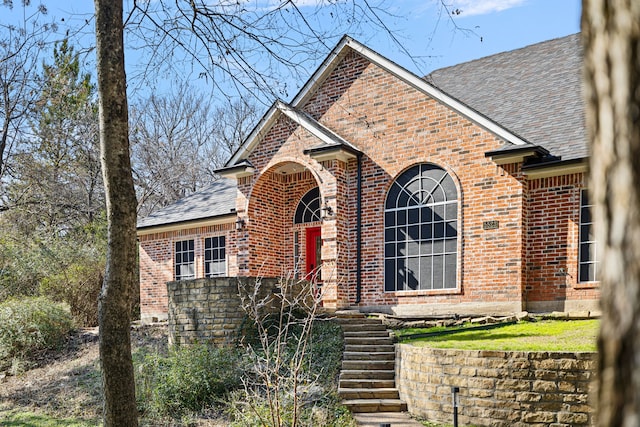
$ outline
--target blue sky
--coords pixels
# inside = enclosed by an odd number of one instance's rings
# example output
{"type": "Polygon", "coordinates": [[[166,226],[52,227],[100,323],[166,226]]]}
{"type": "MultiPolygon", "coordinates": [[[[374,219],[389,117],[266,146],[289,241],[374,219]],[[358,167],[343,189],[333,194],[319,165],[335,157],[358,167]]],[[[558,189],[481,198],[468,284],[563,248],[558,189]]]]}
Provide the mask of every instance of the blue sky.
{"type": "Polygon", "coordinates": [[[437,2],[433,0],[399,0],[396,5],[409,15],[405,21],[407,37],[407,50],[414,55],[422,58],[419,70],[394,47],[384,40],[371,41],[373,49],[415,72],[424,73],[440,68],[468,61],[578,32],[580,28],[581,0],[447,0],[447,4],[451,4],[450,10],[460,9],[461,13],[455,16],[456,26],[473,31],[473,33],[456,29],[449,19],[442,18],[438,21],[438,11],[437,2]],[[434,32],[434,22],[439,22],[434,32]]]}
{"type": "MultiPolygon", "coordinates": [[[[419,75],[423,75],[435,69],[448,66],[578,32],[579,28],[581,1],[577,0],[444,0],[449,11],[460,11],[455,16],[455,25],[444,12],[440,0],[386,0],[387,14],[385,19],[397,38],[412,57],[408,57],[383,31],[351,35],[374,50],[419,75]]],[[[93,9],[93,0],[41,0],[49,8],[49,16],[61,23],[61,28],[67,25],[73,26],[91,16],[93,9]]],[[[0,25],[17,18],[15,13],[5,13],[7,8],[0,8],[0,25]]],[[[141,60],[133,52],[128,52],[127,62],[130,67],[141,60]]],[[[295,0],[300,8],[308,4],[317,5],[321,0],[295,0]]],[[[87,27],[85,39],[93,43],[92,27],[87,27]]],[[[277,0],[255,0],[258,4],[263,1],[272,2],[277,0]]],[[[294,85],[299,87],[306,82],[300,81],[294,85]]],[[[316,67],[309,67],[309,72],[313,71],[316,67]]],[[[357,3],[363,0],[353,0],[357,3]]]]}

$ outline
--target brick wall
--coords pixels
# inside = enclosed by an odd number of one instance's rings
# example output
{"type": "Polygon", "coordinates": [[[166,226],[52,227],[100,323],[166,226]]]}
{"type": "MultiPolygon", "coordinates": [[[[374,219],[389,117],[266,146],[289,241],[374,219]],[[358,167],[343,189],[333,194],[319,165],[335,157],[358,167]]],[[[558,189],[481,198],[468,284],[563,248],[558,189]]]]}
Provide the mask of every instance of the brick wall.
{"type": "Polygon", "coordinates": [[[599,297],[599,286],[598,282],[580,283],[578,279],[578,253],[580,202],[580,194],[585,185],[585,176],[582,172],[558,177],[542,178],[528,181],[528,224],[526,244],[526,280],[525,297],[528,309],[532,311],[569,311],[597,309],[599,297]]]}
{"type": "MultiPolygon", "coordinates": [[[[523,185],[520,177],[507,173],[485,157],[484,153],[503,145],[500,140],[473,123],[355,54],[349,54],[313,97],[303,108],[322,123],[339,134],[365,153],[363,157],[362,265],[363,269],[363,289],[361,306],[379,309],[383,306],[411,306],[415,309],[438,310],[433,303],[441,304],[445,311],[501,309],[519,310],[523,284],[521,278],[523,185]],[[423,291],[383,292],[383,218],[385,197],[392,180],[408,168],[420,162],[431,162],[447,170],[457,183],[461,208],[459,219],[460,240],[459,245],[461,255],[458,268],[459,287],[452,291],[423,291]],[[484,220],[499,220],[499,230],[484,231],[481,226],[484,220]]],[[[344,180],[350,183],[348,190],[348,242],[356,242],[356,161],[351,161],[344,180]]],[[[350,303],[355,302],[355,244],[343,248],[349,251],[348,274],[342,274],[341,286],[346,286],[350,303]]]]}
{"type": "Polygon", "coordinates": [[[402,399],[406,401],[410,412],[432,421],[450,423],[453,415],[451,386],[459,387],[459,425],[524,426],[545,426],[562,427],[595,425],[594,409],[589,403],[589,396],[596,370],[596,353],[511,352],[501,351],[469,351],[442,349],[433,349],[400,344],[396,346],[396,382],[402,399]]]}

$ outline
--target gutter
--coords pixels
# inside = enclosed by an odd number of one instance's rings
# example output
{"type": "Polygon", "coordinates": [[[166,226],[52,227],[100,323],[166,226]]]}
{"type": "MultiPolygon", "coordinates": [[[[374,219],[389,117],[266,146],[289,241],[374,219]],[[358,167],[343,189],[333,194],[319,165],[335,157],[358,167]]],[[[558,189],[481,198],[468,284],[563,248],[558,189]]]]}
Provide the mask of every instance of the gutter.
{"type": "Polygon", "coordinates": [[[357,214],[356,223],[356,231],[357,235],[356,240],[356,261],[357,265],[356,274],[356,299],[355,303],[357,304],[361,302],[362,281],[362,215],[362,152],[357,152],[357,195],[356,216],[357,214]]]}

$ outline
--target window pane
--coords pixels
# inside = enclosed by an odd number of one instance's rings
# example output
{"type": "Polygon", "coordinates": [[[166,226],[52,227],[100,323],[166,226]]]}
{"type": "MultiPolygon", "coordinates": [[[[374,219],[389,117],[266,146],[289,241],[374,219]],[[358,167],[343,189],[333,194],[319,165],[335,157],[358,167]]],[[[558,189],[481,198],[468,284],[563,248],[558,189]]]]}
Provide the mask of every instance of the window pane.
{"type": "Polygon", "coordinates": [[[450,175],[447,174],[447,175],[443,180],[441,184],[444,191],[446,195],[446,198],[448,201],[457,200],[457,190],[454,182],[450,175]]]}
{"type": "Polygon", "coordinates": [[[396,264],[397,268],[396,275],[396,290],[402,290],[406,288],[406,283],[407,279],[406,274],[406,260],[403,258],[398,258],[396,264]]]}
{"type": "Polygon", "coordinates": [[[423,207],[422,209],[421,207],[421,220],[423,223],[432,222],[433,220],[433,212],[431,208],[427,207],[423,207]]]}
{"type": "Polygon", "coordinates": [[[456,237],[457,235],[457,221],[450,221],[446,223],[445,234],[446,237],[456,237]]]}
{"type": "Polygon", "coordinates": [[[416,225],[412,226],[408,226],[408,239],[411,241],[416,241],[416,242],[420,240],[420,226],[416,225]]]}
{"type": "Polygon", "coordinates": [[[449,203],[445,205],[445,215],[447,220],[457,220],[457,203],[449,203]]]}
{"type": "Polygon", "coordinates": [[[420,289],[431,289],[432,279],[432,257],[422,257],[420,263],[420,278],[421,282],[420,285],[420,289]]]}
{"type": "Polygon", "coordinates": [[[432,289],[444,289],[443,279],[444,281],[444,256],[440,255],[433,255],[433,284],[432,289]]]}
{"type": "Polygon", "coordinates": [[[386,212],[385,215],[385,226],[389,227],[390,226],[394,226],[395,224],[395,213],[393,212],[386,212]]]}
{"type": "Polygon", "coordinates": [[[422,241],[420,245],[421,249],[421,255],[431,255],[433,250],[433,242],[431,241],[422,241]]]}
{"type": "Polygon", "coordinates": [[[445,284],[444,284],[446,288],[455,288],[456,286],[457,257],[455,253],[451,254],[445,255],[445,284]]]}
{"type": "Polygon", "coordinates": [[[407,285],[408,289],[414,290],[418,289],[419,283],[418,279],[420,266],[419,264],[420,258],[418,257],[410,257],[407,261],[407,285]]]}
{"type": "Polygon", "coordinates": [[[407,244],[406,249],[407,247],[407,254],[408,256],[412,256],[419,255],[420,251],[420,245],[418,240],[410,240],[407,244]]]}
{"type": "Polygon", "coordinates": [[[395,281],[396,273],[395,262],[394,258],[389,260],[385,260],[385,291],[395,291],[395,281]]]}
{"type": "Polygon", "coordinates": [[[418,224],[420,221],[420,209],[416,208],[413,208],[408,210],[408,223],[411,224],[418,224]]]}
{"type": "Polygon", "coordinates": [[[406,225],[407,223],[407,211],[405,210],[401,210],[403,211],[397,211],[396,216],[397,214],[397,224],[400,225],[406,225]]]}
{"type": "Polygon", "coordinates": [[[392,258],[396,257],[396,245],[392,243],[388,243],[386,244],[385,245],[385,258],[392,258]]]}
{"type": "Polygon", "coordinates": [[[396,232],[395,228],[389,228],[385,229],[385,241],[395,241],[396,232]]]}
{"type": "Polygon", "coordinates": [[[433,234],[433,225],[432,223],[428,223],[424,224],[424,222],[422,226],[421,224],[421,239],[425,240],[426,239],[430,240],[432,238],[433,234]]]}
{"type": "Polygon", "coordinates": [[[457,240],[455,239],[448,239],[446,240],[445,241],[445,252],[449,253],[453,252],[455,253],[457,249],[457,240]]]}

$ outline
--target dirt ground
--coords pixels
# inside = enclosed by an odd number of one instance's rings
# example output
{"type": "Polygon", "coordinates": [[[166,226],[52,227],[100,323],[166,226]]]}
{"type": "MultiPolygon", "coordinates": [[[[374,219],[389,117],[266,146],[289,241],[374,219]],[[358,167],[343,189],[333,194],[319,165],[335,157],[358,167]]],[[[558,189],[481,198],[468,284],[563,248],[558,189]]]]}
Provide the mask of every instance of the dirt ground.
{"type": "MultiPolygon", "coordinates": [[[[0,421],[9,413],[18,412],[31,412],[61,419],[70,418],[93,421],[98,425],[102,412],[102,398],[97,328],[80,330],[74,333],[60,351],[47,353],[37,356],[37,366],[17,376],[0,375],[0,421]]],[[[138,326],[132,329],[132,349],[133,353],[144,347],[148,352],[167,353],[167,334],[166,325],[138,326]]],[[[204,414],[202,419],[192,420],[191,425],[202,427],[215,427],[227,425],[226,421],[204,414]]],[[[175,422],[157,423],[143,420],[141,425],[176,425],[175,422]]]]}

